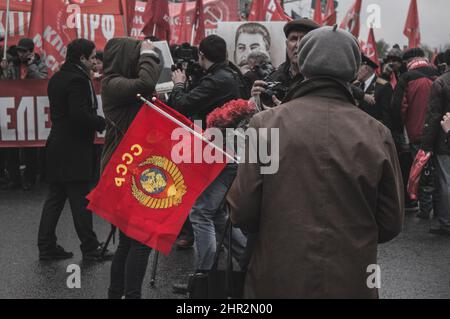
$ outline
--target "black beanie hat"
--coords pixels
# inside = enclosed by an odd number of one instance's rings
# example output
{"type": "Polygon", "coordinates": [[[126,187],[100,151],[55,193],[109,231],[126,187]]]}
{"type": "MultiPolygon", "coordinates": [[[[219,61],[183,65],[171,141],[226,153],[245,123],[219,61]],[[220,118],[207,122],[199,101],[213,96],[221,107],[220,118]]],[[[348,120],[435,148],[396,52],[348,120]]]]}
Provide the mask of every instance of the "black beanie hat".
{"type": "Polygon", "coordinates": [[[215,35],[210,35],[202,40],[199,47],[199,51],[204,54],[204,55],[210,62],[216,63],[225,62],[227,58],[227,48],[225,40],[219,36],[215,35]]]}
{"type": "Polygon", "coordinates": [[[407,50],[403,53],[402,60],[405,61],[414,58],[421,57],[425,57],[425,52],[420,48],[412,48],[407,50]]]}

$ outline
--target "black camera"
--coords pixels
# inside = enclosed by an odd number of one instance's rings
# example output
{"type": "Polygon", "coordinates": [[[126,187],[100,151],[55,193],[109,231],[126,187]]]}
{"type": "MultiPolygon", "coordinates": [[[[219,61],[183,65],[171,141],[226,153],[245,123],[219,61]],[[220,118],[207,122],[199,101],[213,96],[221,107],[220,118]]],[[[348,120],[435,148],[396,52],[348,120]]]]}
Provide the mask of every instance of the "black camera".
{"type": "Polygon", "coordinates": [[[275,70],[275,69],[271,63],[265,63],[263,64],[254,66],[253,69],[253,70],[257,75],[259,79],[267,79],[275,70]]]}
{"type": "Polygon", "coordinates": [[[267,82],[267,84],[266,91],[260,95],[261,101],[264,105],[269,106],[273,106],[274,102],[273,104],[272,96],[276,96],[277,99],[282,100],[284,99],[287,93],[288,89],[288,88],[284,86],[281,82],[267,82]]]}
{"type": "Polygon", "coordinates": [[[203,76],[203,71],[201,67],[198,62],[198,49],[195,47],[187,43],[185,43],[176,47],[172,52],[174,63],[172,67],[172,72],[176,70],[180,70],[185,71],[188,78],[191,86],[195,85],[195,83],[198,83],[203,76]]]}

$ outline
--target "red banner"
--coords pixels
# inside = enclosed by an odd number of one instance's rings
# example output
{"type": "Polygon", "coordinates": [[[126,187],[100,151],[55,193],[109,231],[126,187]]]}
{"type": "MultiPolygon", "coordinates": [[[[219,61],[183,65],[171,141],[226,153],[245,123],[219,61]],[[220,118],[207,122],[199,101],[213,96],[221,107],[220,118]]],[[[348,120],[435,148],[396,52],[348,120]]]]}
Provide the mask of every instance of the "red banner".
{"type": "MultiPolygon", "coordinates": [[[[1,81],[0,102],[0,148],[5,147],[40,147],[45,145],[51,126],[49,108],[49,100],[47,94],[48,80],[9,80],[7,81],[1,81]]],[[[97,93],[99,105],[98,115],[103,114],[100,94],[97,93]]],[[[96,87],[96,91],[100,92],[100,82],[94,81],[96,87]]]]}
{"type": "MultiPolygon", "coordinates": [[[[10,10],[13,11],[31,11],[32,0],[10,0],[10,10]]],[[[7,0],[0,0],[0,10],[7,10],[7,0]]]]}
{"type": "MultiPolygon", "coordinates": [[[[126,8],[122,8],[121,0],[71,0],[67,7],[68,21],[57,20],[61,25],[61,27],[67,23],[70,27],[77,28],[77,35],[95,42],[98,49],[102,50],[110,38],[126,36],[125,27],[128,15],[126,8]]],[[[9,25],[9,29],[8,46],[15,45],[20,38],[27,37],[30,23],[31,11],[33,1],[29,0],[11,0],[11,9],[9,25]]],[[[4,35],[6,28],[6,0],[0,0],[0,36],[4,35]]],[[[54,6],[58,4],[58,1],[52,0],[46,3],[46,12],[51,11],[54,6]]],[[[54,17],[53,16],[56,24],[56,15],[54,17]]]]}
{"type": "Polygon", "coordinates": [[[65,60],[68,44],[77,37],[76,30],[69,25],[68,21],[67,6],[64,0],[34,0],[32,8],[32,16],[30,24],[29,37],[35,42],[35,52],[41,55],[45,62],[49,70],[49,77],[61,67],[65,60]]]}
{"type": "MultiPolygon", "coordinates": [[[[11,0],[10,9],[9,19],[8,38],[8,46],[14,45],[22,38],[27,36],[28,32],[28,28],[30,20],[31,2],[30,0],[26,1],[18,0],[11,0]]],[[[5,37],[6,27],[6,0],[0,0],[0,38],[5,37]]]]}
{"type": "MultiPolygon", "coordinates": [[[[218,23],[224,21],[239,21],[238,10],[238,0],[204,0],[203,3],[204,9],[205,31],[206,35],[215,33],[218,23]]],[[[175,38],[180,21],[180,17],[182,9],[182,3],[177,3],[169,2],[169,7],[171,31],[172,38],[171,43],[177,42],[175,38]]],[[[147,2],[137,1],[136,4],[136,14],[134,20],[133,28],[131,33],[133,37],[142,38],[141,30],[143,29],[145,21],[143,16],[147,2]]],[[[195,20],[195,13],[196,1],[190,1],[186,3],[186,20],[189,25],[187,38],[191,40],[192,24],[195,20]]]]}

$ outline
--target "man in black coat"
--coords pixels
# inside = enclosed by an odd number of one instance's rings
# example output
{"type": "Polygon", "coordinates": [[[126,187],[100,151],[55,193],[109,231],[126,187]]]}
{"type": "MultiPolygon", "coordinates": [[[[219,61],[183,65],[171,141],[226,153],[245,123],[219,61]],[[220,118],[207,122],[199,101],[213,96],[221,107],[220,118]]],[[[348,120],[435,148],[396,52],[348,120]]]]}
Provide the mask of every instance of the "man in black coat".
{"type": "Polygon", "coordinates": [[[180,70],[173,71],[173,77],[174,87],[169,101],[169,105],[184,115],[196,120],[202,120],[206,129],[206,116],[217,108],[234,99],[240,98],[239,83],[238,75],[230,66],[226,56],[226,44],[223,39],[215,35],[211,35],[203,40],[200,44],[199,53],[199,63],[205,73],[205,75],[196,87],[190,91],[186,84],[187,80],[185,72],[180,70]]]}
{"type": "Polygon", "coordinates": [[[73,254],[65,251],[62,247],[58,246],[55,232],[58,221],[67,199],[69,199],[76,231],[81,243],[81,249],[84,259],[95,259],[101,256],[102,248],[93,230],[93,220],[92,213],[86,209],[88,202],[86,198],[95,175],[95,151],[94,140],[96,132],[102,132],[105,128],[105,119],[97,115],[97,98],[91,80],[90,73],[95,63],[96,50],[93,42],[83,39],[78,39],[69,44],[66,63],[62,67],[60,71],[55,74],[49,82],[48,89],[52,127],[46,146],[45,178],[49,184],[49,193],[44,206],[39,229],[38,244],[41,260],[50,260],[71,258],[73,254]]]}
{"type": "MultiPolygon", "coordinates": [[[[393,91],[391,84],[388,81],[377,76],[376,72],[379,67],[379,65],[362,53],[362,64],[359,71],[357,81],[353,84],[361,90],[362,94],[361,100],[355,96],[355,98],[358,102],[359,108],[384,124],[384,116],[390,107],[393,91]]],[[[352,91],[355,95],[355,90],[352,91]]]]}

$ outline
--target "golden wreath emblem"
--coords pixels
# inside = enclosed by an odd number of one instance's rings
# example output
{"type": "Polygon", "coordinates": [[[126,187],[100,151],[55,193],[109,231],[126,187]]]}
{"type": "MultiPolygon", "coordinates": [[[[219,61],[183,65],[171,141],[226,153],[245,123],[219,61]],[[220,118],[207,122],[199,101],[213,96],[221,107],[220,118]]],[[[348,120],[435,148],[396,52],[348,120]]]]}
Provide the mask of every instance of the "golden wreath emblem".
{"type": "Polygon", "coordinates": [[[166,158],[161,156],[153,156],[138,165],[140,173],[139,176],[133,175],[131,188],[133,196],[142,205],[154,209],[165,209],[178,206],[182,203],[183,196],[187,193],[187,188],[185,184],[183,175],[177,166],[173,162],[166,158]]]}

